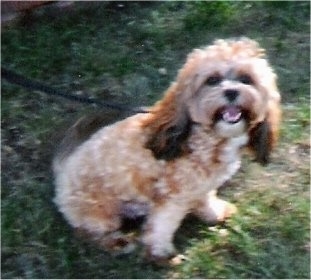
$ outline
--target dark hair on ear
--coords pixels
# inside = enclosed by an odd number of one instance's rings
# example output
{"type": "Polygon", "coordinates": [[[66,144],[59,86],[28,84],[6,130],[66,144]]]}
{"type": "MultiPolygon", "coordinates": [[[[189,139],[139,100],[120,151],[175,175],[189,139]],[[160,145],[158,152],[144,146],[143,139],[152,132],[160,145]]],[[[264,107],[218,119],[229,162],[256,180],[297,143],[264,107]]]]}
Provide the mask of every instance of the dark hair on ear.
{"type": "Polygon", "coordinates": [[[145,146],[152,151],[156,159],[172,160],[185,154],[189,152],[189,148],[187,145],[187,140],[191,131],[192,123],[191,119],[189,118],[188,113],[184,112],[184,114],[181,114],[177,120],[173,123],[166,126],[157,132],[153,134],[145,146]]]}
{"type": "Polygon", "coordinates": [[[249,148],[254,152],[256,161],[263,165],[265,165],[269,163],[269,159],[272,148],[272,133],[271,128],[267,120],[264,120],[264,121],[260,123],[251,130],[250,135],[250,139],[248,145],[249,148]]]}

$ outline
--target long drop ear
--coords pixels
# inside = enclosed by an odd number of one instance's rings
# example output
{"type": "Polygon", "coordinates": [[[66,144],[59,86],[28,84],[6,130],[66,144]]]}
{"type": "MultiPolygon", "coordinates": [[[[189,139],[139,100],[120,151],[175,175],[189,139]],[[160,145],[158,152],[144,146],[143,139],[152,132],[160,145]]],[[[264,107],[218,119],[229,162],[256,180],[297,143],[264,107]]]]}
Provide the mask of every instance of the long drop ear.
{"type": "Polygon", "coordinates": [[[270,137],[271,132],[267,120],[264,120],[264,121],[258,124],[251,130],[250,135],[250,139],[248,145],[250,149],[254,152],[255,156],[255,160],[259,162],[260,164],[265,165],[269,162],[269,158],[271,150],[270,137]]]}
{"type": "Polygon", "coordinates": [[[149,139],[146,144],[146,148],[151,149],[156,159],[172,160],[185,154],[190,152],[190,149],[187,145],[187,140],[191,132],[193,123],[186,105],[187,101],[193,95],[196,90],[196,70],[199,59],[205,53],[201,50],[195,50],[188,55],[186,63],[184,65],[179,71],[176,82],[172,84],[165,94],[162,100],[158,101],[151,110],[150,118],[146,120],[143,126],[151,132],[149,139]]]}
{"type": "Polygon", "coordinates": [[[149,129],[151,133],[145,147],[151,150],[157,159],[172,160],[189,152],[189,148],[187,146],[187,139],[191,132],[192,122],[186,107],[183,103],[182,98],[177,92],[177,85],[173,84],[168,90],[163,99],[158,102],[151,110],[150,116],[143,125],[144,127],[149,129]]]}
{"type": "Polygon", "coordinates": [[[186,141],[190,133],[192,123],[186,112],[185,114],[180,116],[175,122],[167,125],[160,130],[151,137],[147,143],[146,147],[152,151],[154,155],[157,159],[171,160],[175,158],[179,157],[183,155],[189,151],[189,148],[187,146],[186,141]]]}
{"type": "Polygon", "coordinates": [[[281,111],[279,105],[279,100],[270,100],[266,117],[263,122],[258,123],[249,133],[250,139],[248,145],[249,148],[254,152],[255,156],[255,160],[259,162],[260,164],[264,165],[269,164],[270,154],[276,143],[278,139],[278,134],[279,126],[281,115],[281,111]]]}

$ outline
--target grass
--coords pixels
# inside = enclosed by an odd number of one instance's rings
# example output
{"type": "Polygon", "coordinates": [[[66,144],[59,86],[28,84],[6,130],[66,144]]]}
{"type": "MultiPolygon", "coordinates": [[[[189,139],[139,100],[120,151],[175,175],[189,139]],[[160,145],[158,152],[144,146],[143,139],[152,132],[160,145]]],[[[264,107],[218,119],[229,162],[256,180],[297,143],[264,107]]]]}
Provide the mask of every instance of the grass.
{"type": "Polygon", "coordinates": [[[2,31],[2,64],[28,76],[44,81],[58,88],[69,90],[77,94],[84,92],[91,96],[134,105],[152,104],[168,86],[185,60],[186,54],[194,48],[208,44],[216,38],[232,37],[243,35],[256,39],[266,48],[271,62],[279,77],[279,84],[283,97],[283,119],[279,144],[272,158],[272,163],[264,168],[245,157],[241,171],[221,190],[221,195],[237,205],[240,212],[224,225],[209,227],[197,220],[188,217],[176,235],[176,246],[188,259],[179,266],[156,267],[143,261],[139,250],[128,256],[112,257],[94,245],[77,238],[52,203],[53,193],[53,180],[50,168],[53,151],[63,130],[82,115],[93,112],[95,108],[36,93],[31,93],[2,81],[1,123],[2,127],[2,165],[1,220],[2,278],[305,278],[310,279],[309,192],[310,179],[309,160],[310,153],[309,66],[310,57],[309,48],[309,2],[224,2],[163,2],[134,2],[121,4],[117,2],[75,3],[71,10],[64,13],[49,7],[36,11],[32,16],[2,31]]]}

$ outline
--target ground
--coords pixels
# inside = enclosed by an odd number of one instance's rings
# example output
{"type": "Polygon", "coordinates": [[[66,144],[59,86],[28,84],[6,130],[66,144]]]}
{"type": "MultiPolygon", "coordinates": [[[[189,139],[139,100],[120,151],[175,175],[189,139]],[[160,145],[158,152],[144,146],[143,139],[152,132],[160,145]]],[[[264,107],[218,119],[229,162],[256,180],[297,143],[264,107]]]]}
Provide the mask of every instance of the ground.
{"type": "MultiPolygon", "coordinates": [[[[246,157],[239,173],[221,189],[221,195],[237,205],[239,213],[225,224],[210,227],[190,217],[186,219],[176,236],[176,245],[186,259],[180,264],[160,268],[144,262],[140,250],[126,256],[111,256],[95,246],[76,236],[57,210],[52,201],[54,190],[50,165],[54,150],[64,130],[80,116],[100,110],[96,107],[72,102],[35,92],[30,92],[2,80],[1,89],[2,189],[1,220],[2,278],[310,278],[310,237],[309,233],[310,137],[309,83],[310,39],[309,24],[310,2],[226,2],[114,2],[76,3],[63,10],[47,6],[25,15],[16,23],[2,29],[2,65],[25,75],[45,82],[57,88],[78,94],[85,93],[90,96],[133,106],[148,105],[158,99],[176,75],[186,56],[193,48],[205,45],[217,38],[247,36],[259,41],[267,50],[268,56],[279,77],[279,86],[282,93],[283,119],[279,144],[268,166],[263,167],[246,157]]],[[[117,113],[103,108],[102,113],[110,117],[117,113]]]]}

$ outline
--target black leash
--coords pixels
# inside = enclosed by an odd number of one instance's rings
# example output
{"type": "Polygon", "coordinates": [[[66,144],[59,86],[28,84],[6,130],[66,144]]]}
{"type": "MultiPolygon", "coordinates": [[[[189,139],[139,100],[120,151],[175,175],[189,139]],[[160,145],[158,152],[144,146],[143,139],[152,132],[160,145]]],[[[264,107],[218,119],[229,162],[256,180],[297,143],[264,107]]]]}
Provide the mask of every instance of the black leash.
{"type": "Polygon", "coordinates": [[[3,78],[12,84],[18,85],[26,89],[31,90],[36,90],[54,96],[59,96],[77,102],[95,105],[121,111],[125,111],[135,113],[147,113],[149,112],[141,108],[134,108],[122,105],[109,102],[103,102],[97,99],[84,96],[79,96],[62,91],[49,86],[41,82],[30,79],[15,72],[11,70],[1,67],[1,78],[3,78]]]}

